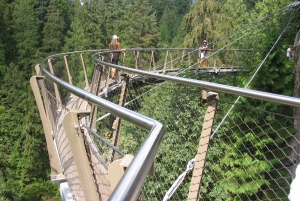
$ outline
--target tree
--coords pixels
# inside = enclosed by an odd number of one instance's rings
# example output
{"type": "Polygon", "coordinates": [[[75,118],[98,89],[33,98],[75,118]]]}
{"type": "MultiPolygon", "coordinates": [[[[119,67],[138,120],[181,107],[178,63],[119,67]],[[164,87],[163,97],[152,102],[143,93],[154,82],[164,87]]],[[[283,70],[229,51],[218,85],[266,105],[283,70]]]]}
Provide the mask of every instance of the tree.
{"type": "Polygon", "coordinates": [[[46,147],[44,136],[42,134],[42,128],[38,114],[36,111],[37,109],[34,105],[34,99],[28,83],[24,74],[17,65],[11,64],[8,68],[2,69],[1,72],[4,76],[0,91],[1,102],[0,107],[0,121],[2,125],[0,132],[1,136],[0,149],[1,150],[0,167],[1,176],[3,179],[0,183],[2,187],[0,190],[1,199],[17,200],[21,200],[26,190],[28,190],[30,185],[36,183],[42,188],[38,192],[38,197],[40,198],[47,195],[53,197],[56,191],[53,185],[49,185],[49,172],[50,174],[47,152],[44,147],[46,147]]]}
{"type": "Polygon", "coordinates": [[[125,9],[127,14],[121,17],[119,24],[121,25],[119,30],[122,37],[123,46],[126,47],[156,47],[158,37],[157,24],[155,16],[152,10],[152,7],[148,5],[148,0],[134,0],[133,4],[126,5],[125,9]]]}
{"type": "Polygon", "coordinates": [[[47,13],[45,17],[46,21],[45,25],[43,29],[43,45],[42,47],[44,51],[45,52],[49,54],[52,53],[57,53],[61,51],[63,47],[67,27],[64,20],[67,13],[62,13],[62,11],[67,10],[62,8],[66,7],[67,7],[65,0],[61,2],[56,0],[50,0],[49,6],[47,8],[47,13]]]}
{"type": "Polygon", "coordinates": [[[46,18],[47,8],[49,4],[49,1],[51,0],[40,0],[39,3],[39,7],[38,5],[35,9],[35,11],[38,17],[38,22],[37,22],[39,26],[39,31],[42,31],[45,23],[46,23],[46,18]]]}
{"type": "MultiPolygon", "coordinates": [[[[6,55],[5,42],[4,42],[6,37],[5,34],[6,32],[4,27],[5,27],[4,21],[5,22],[4,18],[4,14],[6,9],[7,4],[6,3],[4,0],[1,0],[0,3],[0,14],[1,12],[0,19],[0,27],[2,27],[2,31],[0,33],[0,67],[5,64],[6,58],[5,59],[6,55]]],[[[1,75],[0,73],[0,77],[1,79],[1,75]]]]}
{"type": "Polygon", "coordinates": [[[199,0],[194,3],[193,7],[189,13],[184,16],[182,27],[187,31],[187,35],[186,35],[183,43],[184,47],[195,47],[201,43],[205,39],[209,41],[209,42],[214,40],[228,33],[231,29],[230,25],[231,21],[228,18],[224,12],[223,3],[213,0],[199,0]]]}
{"type": "Polygon", "coordinates": [[[13,35],[15,51],[16,59],[21,69],[27,72],[26,76],[29,80],[29,77],[33,71],[32,72],[32,68],[36,64],[32,62],[32,55],[35,55],[36,51],[37,51],[40,39],[40,35],[38,32],[38,26],[36,22],[37,17],[34,11],[37,1],[31,0],[26,2],[19,0],[13,2],[14,10],[13,8],[12,16],[14,20],[12,21],[13,23],[12,28],[14,32],[13,35]]]}
{"type": "MultiPolygon", "coordinates": [[[[160,40],[159,45],[161,47],[169,47],[172,43],[176,35],[180,34],[182,19],[184,15],[190,11],[191,3],[193,2],[185,1],[176,1],[172,0],[164,1],[156,0],[154,1],[153,2],[153,8],[156,13],[159,30],[159,42],[160,40]]],[[[182,41],[180,43],[184,42],[183,41],[183,37],[182,36],[176,40],[178,40],[182,41]]]]}

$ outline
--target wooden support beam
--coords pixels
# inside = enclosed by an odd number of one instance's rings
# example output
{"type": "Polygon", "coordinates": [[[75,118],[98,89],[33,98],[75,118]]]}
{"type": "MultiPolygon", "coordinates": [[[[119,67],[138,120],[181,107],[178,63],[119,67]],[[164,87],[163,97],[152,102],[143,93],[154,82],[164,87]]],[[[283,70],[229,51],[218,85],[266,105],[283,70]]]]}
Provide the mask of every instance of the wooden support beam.
{"type": "MultiPolygon", "coordinates": [[[[100,91],[101,83],[101,79],[103,75],[104,71],[103,70],[103,66],[99,64],[98,63],[95,67],[94,71],[92,84],[91,93],[97,96],[99,95],[100,91]]],[[[90,117],[91,116],[90,124],[90,128],[95,131],[96,131],[96,125],[97,111],[98,107],[96,105],[92,105],[91,108],[92,108],[91,111],[90,117]]]]}
{"type": "MultiPolygon", "coordinates": [[[[55,97],[57,101],[56,104],[57,102],[57,108],[60,109],[61,109],[61,100],[57,85],[57,84],[53,82],[55,94],[55,97]]],[[[48,64],[50,72],[54,75],[54,73],[52,65],[51,59],[48,59],[48,64]]]]}
{"type": "Polygon", "coordinates": [[[30,80],[31,87],[36,101],[39,112],[44,130],[47,147],[50,164],[51,174],[50,176],[53,183],[60,183],[65,181],[65,177],[63,174],[58,155],[56,150],[55,143],[53,139],[51,125],[44,106],[39,87],[38,82],[39,79],[44,79],[44,77],[40,76],[32,76],[30,80]]]}
{"type": "Polygon", "coordinates": [[[83,56],[84,53],[81,53],[80,55],[82,63],[82,65],[84,73],[85,80],[86,86],[87,89],[89,86],[87,75],[86,69],[84,61],[83,56]]]}
{"type": "Polygon", "coordinates": [[[98,192],[97,188],[93,174],[93,171],[91,167],[82,132],[80,127],[79,120],[79,116],[89,115],[91,111],[84,111],[72,110],[66,114],[62,122],[70,147],[78,173],[79,178],[84,194],[85,200],[94,201],[102,200],[98,192]]]}
{"type": "Polygon", "coordinates": [[[189,191],[188,200],[198,200],[198,198],[202,181],[203,174],[209,145],[211,132],[212,130],[214,120],[217,107],[217,105],[219,98],[217,93],[215,93],[209,92],[208,95],[207,100],[208,106],[205,114],[204,121],[200,138],[197,155],[196,156],[196,161],[194,166],[192,179],[190,185],[189,191]]]}
{"type": "MultiPolygon", "coordinates": [[[[119,140],[120,132],[122,121],[122,119],[118,117],[117,116],[113,124],[112,129],[113,130],[112,141],[114,146],[117,147],[119,146],[119,140]]],[[[120,106],[124,106],[126,102],[126,97],[129,89],[130,77],[129,75],[125,75],[120,96],[119,104],[120,106]]],[[[111,162],[114,161],[115,155],[115,151],[113,150],[111,150],[111,162]]]]}

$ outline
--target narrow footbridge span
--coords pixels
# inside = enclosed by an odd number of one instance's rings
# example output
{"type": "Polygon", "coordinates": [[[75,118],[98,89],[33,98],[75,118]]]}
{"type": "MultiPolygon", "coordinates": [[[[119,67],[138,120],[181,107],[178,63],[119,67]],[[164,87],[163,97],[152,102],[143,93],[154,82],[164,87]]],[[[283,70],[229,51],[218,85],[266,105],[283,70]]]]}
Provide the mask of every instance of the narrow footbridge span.
{"type": "Polygon", "coordinates": [[[64,200],[203,200],[209,200],[218,196],[241,200],[287,200],[290,183],[294,176],[293,169],[297,163],[292,157],[300,158],[294,147],[299,145],[293,127],[294,118],[285,114],[243,104],[245,100],[273,103],[279,107],[291,109],[300,106],[300,99],[281,95],[264,92],[196,79],[199,74],[239,73],[253,68],[251,59],[256,50],[245,50],[227,49],[211,51],[207,68],[198,69],[199,61],[199,52],[192,49],[182,48],[134,48],[120,51],[121,56],[118,66],[110,63],[110,52],[106,49],[71,52],[53,55],[44,59],[36,67],[36,74],[30,81],[43,124],[51,168],[51,181],[60,185],[61,194],[64,200]],[[113,67],[118,70],[117,80],[111,79],[110,72],[113,67]],[[243,101],[237,102],[241,96],[243,101]]]}

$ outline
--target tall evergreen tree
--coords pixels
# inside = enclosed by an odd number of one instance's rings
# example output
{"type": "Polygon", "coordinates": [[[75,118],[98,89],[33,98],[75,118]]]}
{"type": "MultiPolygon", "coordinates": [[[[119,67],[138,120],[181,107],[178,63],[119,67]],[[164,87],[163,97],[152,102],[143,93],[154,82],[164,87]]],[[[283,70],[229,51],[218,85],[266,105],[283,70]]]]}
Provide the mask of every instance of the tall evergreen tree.
{"type": "Polygon", "coordinates": [[[19,65],[21,69],[28,73],[26,76],[28,79],[33,71],[32,66],[36,65],[33,63],[32,58],[35,54],[38,48],[41,33],[40,35],[38,32],[37,17],[34,9],[36,5],[37,7],[37,2],[33,0],[27,1],[17,0],[13,2],[14,7],[12,15],[13,19],[13,24],[12,28],[14,32],[13,36],[15,43],[15,56],[16,54],[15,60],[19,65]]]}
{"type": "MultiPolygon", "coordinates": [[[[7,5],[5,1],[4,0],[0,0],[0,26],[2,29],[0,33],[0,68],[4,65],[6,60],[5,57],[6,57],[5,52],[6,52],[5,47],[5,34],[3,34],[7,31],[5,31],[4,16],[4,15],[6,8],[7,5]]],[[[1,79],[1,75],[0,73],[0,77],[1,79]]]]}
{"type": "Polygon", "coordinates": [[[58,190],[53,190],[54,185],[49,182],[49,164],[46,150],[44,149],[45,142],[40,122],[32,93],[29,87],[28,81],[33,71],[33,66],[37,63],[34,59],[37,50],[40,44],[41,35],[38,31],[37,17],[35,11],[38,1],[0,1],[1,7],[1,26],[0,43],[5,50],[2,58],[6,60],[0,64],[0,76],[3,83],[0,90],[0,104],[1,138],[0,147],[1,151],[0,168],[1,178],[0,187],[0,200],[41,200],[44,195],[53,197],[58,190]],[[33,189],[35,193],[28,197],[26,193],[33,189]]]}
{"type": "Polygon", "coordinates": [[[174,10],[166,9],[163,14],[162,19],[161,17],[161,22],[159,26],[159,34],[160,46],[163,47],[167,47],[171,44],[173,39],[177,33],[178,26],[181,25],[181,19],[178,19],[176,12],[174,10]]]}
{"type": "Polygon", "coordinates": [[[192,10],[183,18],[183,27],[188,33],[185,38],[183,45],[186,47],[195,47],[202,43],[204,39],[209,41],[209,42],[214,40],[224,35],[230,31],[232,27],[230,25],[231,21],[226,17],[226,13],[224,13],[224,8],[223,3],[215,0],[199,0],[194,3],[192,10]]]}
{"type": "Polygon", "coordinates": [[[40,0],[39,2],[39,6],[37,6],[37,8],[35,10],[38,17],[38,22],[37,22],[39,26],[39,31],[42,31],[43,29],[44,23],[45,25],[46,19],[47,8],[49,4],[49,1],[51,0],[40,0]]]}
{"type": "Polygon", "coordinates": [[[43,44],[42,49],[49,54],[50,53],[57,53],[61,51],[63,47],[64,43],[65,36],[67,29],[65,21],[64,22],[65,18],[64,16],[68,13],[62,13],[62,11],[67,10],[59,7],[67,7],[67,3],[64,1],[54,0],[50,0],[49,6],[47,8],[46,21],[45,25],[43,29],[43,44]]]}
{"type": "Polygon", "coordinates": [[[3,0],[1,0],[1,23],[1,34],[0,32],[1,37],[0,41],[1,41],[3,45],[2,48],[5,48],[1,51],[3,52],[4,50],[4,54],[2,58],[5,62],[7,64],[11,63],[11,62],[15,61],[15,44],[13,36],[14,35],[14,31],[11,25],[13,24],[13,20],[12,13],[14,9],[13,5],[14,4],[9,1],[3,0]]]}
{"type": "Polygon", "coordinates": [[[134,0],[133,4],[128,5],[125,7],[126,13],[120,20],[121,20],[120,34],[124,39],[123,45],[126,47],[156,47],[158,36],[157,25],[156,18],[154,14],[151,6],[149,6],[148,0],[134,0]]]}
{"type": "MultiPolygon", "coordinates": [[[[180,0],[181,1],[169,0],[165,1],[155,0],[153,3],[153,8],[156,13],[159,30],[160,37],[159,40],[159,46],[161,47],[165,47],[170,46],[174,39],[177,34],[181,35],[180,34],[181,26],[183,16],[190,11],[190,9],[192,1],[180,0]]],[[[181,37],[182,39],[178,38],[181,42],[182,44],[183,40],[182,35],[181,37]]]]}
{"type": "Polygon", "coordinates": [[[8,200],[32,200],[32,199],[26,199],[24,194],[31,189],[30,185],[34,189],[35,193],[30,196],[35,200],[39,200],[45,195],[54,197],[55,193],[54,186],[49,181],[49,165],[45,141],[41,125],[36,106],[34,104],[34,99],[30,90],[28,82],[25,75],[26,71],[21,71],[17,65],[11,64],[8,68],[0,70],[4,76],[0,91],[1,102],[0,105],[0,120],[2,125],[0,131],[1,137],[0,144],[1,156],[0,163],[1,165],[0,170],[3,180],[0,181],[0,193],[1,199],[8,200]]]}
{"type": "Polygon", "coordinates": [[[104,41],[105,35],[105,28],[103,25],[103,17],[104,19],[103,13],[105,6],[104,1],[95,1],[91,4],[85,3],[81,5],[80,1],[78,1],[73,3],[73,6],[76,11],[73,16],[71,20],[71,24],[66,39],[66,43],[64,47],[64,51],[70,51],[92,49],[97,49],[104,48],[105,40],[104,41]]]}

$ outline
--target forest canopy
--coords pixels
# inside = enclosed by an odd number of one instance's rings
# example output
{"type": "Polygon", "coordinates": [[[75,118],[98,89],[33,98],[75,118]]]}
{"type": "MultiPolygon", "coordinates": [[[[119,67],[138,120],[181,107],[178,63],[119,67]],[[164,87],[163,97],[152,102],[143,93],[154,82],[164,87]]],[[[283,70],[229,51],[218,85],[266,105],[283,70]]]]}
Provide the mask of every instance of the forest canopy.
{"type": "MultiPolygon", "coordinates": [[[[290,0],[263,0],[198,0],[194,1],[182,0],[66,0],[0,0],[0,78],[2,82],[0,90],[0,120],[1,124],[0,135],[0,200],[59,200],[60,196],[56,185],[51,183],[49,177],[50,171],[49,162],[44,133],[35,101],[29,83],[29,78],[35,74],[34,66],[47,56],[57,53],[93,49],[107,49],[112,35],[118,34],[122,48],[151,48],[182,47],[195,48],[199,46],[204,39],[214,43],[213,48],[219,49],[231,41],[229,34],[233,31],[241,28],[247,30],[244,26],[279,10],[291,3],[290,0]],[[228,36],[223,40],[219,40],[224,36],[228,36]]],[[[253,83],[252,88],[274,93],[289,95],[293,94],[294,77],[289,71],[292,65],[291,61],[286,63],[285,51],[289,44],[293,43],[299,23],[299,15],[297,19],[293,21],[272,53],[272,57],[265,63],[266,67],[253,83]],[[274,64],[284,66],[276,72],[274,64]],[[274,73],[268,74],[271,69],[274,73]]],[[[239,48],[251,48],[260,50],[253,56],[255,65],[259,65],[262,57],[259,53],[269,51],[280,33],[291,16],[282,14],[279,18],[273,18],[275,26],[271,27],[262,34],[254,32],[248,40],[240,42],[232,47],[239,48]]],[[[249,76],[244,74],[236,78],[236,85],[244,87],[249,80],[249,76]]],[[[263,104],[262,108],[273,108],[275,113],[278,108],[263,104]]],[[[174,99],[177,95],[169,91],[167,95],[174,99]]],[[[150,108],[142,108],[142,112],[149,113],[150,108]]],[[[196,100],[191,97],[191,109],[196,100]]],[[[175,111],[168,111],[170,116],[174,115],[175,111]]],[[[186,97],[192,96],[196,91],[186,95],[186,97]]],[[[149,105],[154,104],[149,97],[149,105]]],[[[227,144],[222,145],[231,151],[227,144]]],[[[175,84],[169,88],[177,89],[175,84]]],[[[233,188],[228,190],[236,194],[233,188]]],[[[222,180],[218,185],[222,186],[222,180]]]]}

